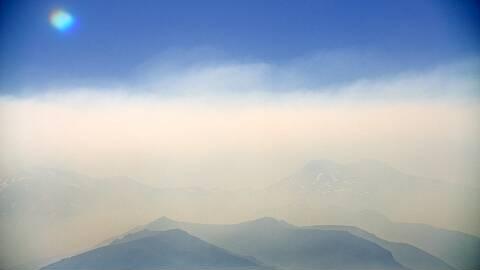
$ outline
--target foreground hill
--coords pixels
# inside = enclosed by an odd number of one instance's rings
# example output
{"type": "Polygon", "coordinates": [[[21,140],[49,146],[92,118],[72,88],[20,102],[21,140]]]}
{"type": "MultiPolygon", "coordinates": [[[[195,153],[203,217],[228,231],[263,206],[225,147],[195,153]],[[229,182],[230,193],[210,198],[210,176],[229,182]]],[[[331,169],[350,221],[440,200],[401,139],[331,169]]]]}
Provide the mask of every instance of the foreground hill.
{"type": "MultiPolygon", "coordinates": [[[[212,225],[176,222],[167,218],[161,218],[143,227],[151,231],[159,231],[177,228],[184,230],[209,242],[242,255],[254,257],[267,264],[284,269],[315,269],[376,270],[380,269],[389,270],[403,270],[406,269],[394,259],[389,251],[376,244],[345,231],[331,230],[309,230],[298,228],[287,223],[270,218],[264,218],[248,222],[230,225],[212,225]]],[[[116,239],[111,243],[128,243],[133,239],[137,239],[144,231],[140,230],[116,239]]]]}
{"type": "Polygon", "coordinates": [[[167,230],[169,231],[158,232],[144,231],[138,232],[138,237],[133,238],[129,241],[118,242],[86,252],[82,254],[65,259],[42,268],[42,270],[116,270],[121,269],[125,270],[178,269],[182,270],[203,268],[204,269],[255,269],[261,266],[252,260],[235,255],[225,250],[210,244],[181,230],[167,230]]]}

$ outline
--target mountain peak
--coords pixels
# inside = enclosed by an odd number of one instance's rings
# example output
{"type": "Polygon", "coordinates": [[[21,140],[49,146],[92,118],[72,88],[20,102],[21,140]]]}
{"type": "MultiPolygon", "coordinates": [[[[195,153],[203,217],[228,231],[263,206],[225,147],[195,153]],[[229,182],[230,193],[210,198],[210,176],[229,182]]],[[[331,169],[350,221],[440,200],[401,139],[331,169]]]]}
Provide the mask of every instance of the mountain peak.
{"type": "Polygon", "coordinates": [[[163,217],[158,218],[149,224],[167,225],[174,225],[180,223],[180,222],[170,218],[166,216],[161,216],[163,217]]]}
{"type": "Polygon", "coordinates": [[[179,224],[181,224],[182,223],[164,216],[160,217],[146,225],[145,228],[152,230],[159,230],[174,229],[178,228],[179,224]]]}
{"type": "Polygon", "coordinates": [[[174,236],[183,237],[187,235],[188,235],[188,233],[182,230],[175,228],[170,229],[162,231],[151,230],[147,228],[145,228],[145,229],[127,234],[111,242],[110,245],[114,245],[116,244],[128,242],[144,238],[151,237],[156,237],[160,236],[162,237],[169,236],[174,236]]]}
{"type": "Polygon", "coordinates": [[[330,160],[324,159],[320,159],[316,160],[312,160],[308,161],[302,169],[303,170],[311,171],[312,170],[318,171],[321,170],[329,170],[331,169],[339,166],[340,165],[335,162],[330,160]]]}
{"type": "Polygon", "coordinates": [[[319,190],[325,193],[330,191],[338,186],[338,184],[345,180],[344,178],[345,170],[344,166],[335,162],[328,160],[312,160],[308,162],[301,168],[293,174],[282,181],[272,186],[272,190],[279,190],[289,192],[294,192],[309,193],[315,190],[319,190]]]}
{"type": "Polygon", "coordinates": [[[249,221],[247,221],[239,224],[243,224],[246,225],[246,224],[250,225],[269,226],[275,226],[288,227],[292,227],[292,225],[282,220],[279,220],[272,217],[264,217],[249,221]]]}
{"type": "MultiPolygon", "coordinates": [[[[261,266],[252,260],[233,254],[226,250],[211,244],[180,229],[172,229],[174,230],[160,231],[148,236],[132,236],[130,241],[119,242],[115,244],[97,248],[72,257],[67,258],[47,266],[41,269],[56,270],[64,269],[77,270],[89,269],[93,270],[124,269],[137,270],[142,269],[146,270],[153,269],[196,269],[200,266],[207,269],[251,269],[261,266]]],[[[141,231],[140,234],[149,233],[153,233],[150,231],[141,231]]]]}
{"type": "Polygon", "coordinates": [[[166,216],[160,216],[162,217],[158,218],[153,222],[168,222],[170,223],[175,222],[176,224],[176,221],[166,216]]]}

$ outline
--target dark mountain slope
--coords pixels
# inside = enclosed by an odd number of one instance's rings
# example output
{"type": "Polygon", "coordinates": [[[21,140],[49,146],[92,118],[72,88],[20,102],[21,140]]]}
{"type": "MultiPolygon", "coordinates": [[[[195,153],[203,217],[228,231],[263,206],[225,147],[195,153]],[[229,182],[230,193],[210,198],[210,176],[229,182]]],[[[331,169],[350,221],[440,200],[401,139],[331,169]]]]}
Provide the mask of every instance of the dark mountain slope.
{"type": "Polygon", "coordinates": [[[45,267],[43,270],[107,270],[130,269],[135,270],[150,269],[196,269],[200,268],[209,269],[247,268],[251,269],[259,266],[256,262],[233,254],[199,239],[181,230],[168,230],[170,231],[156,232],[141,231],[139,236],[128,241],[115,243],[86,252],[82,254],[65,259],[45,267]]]}

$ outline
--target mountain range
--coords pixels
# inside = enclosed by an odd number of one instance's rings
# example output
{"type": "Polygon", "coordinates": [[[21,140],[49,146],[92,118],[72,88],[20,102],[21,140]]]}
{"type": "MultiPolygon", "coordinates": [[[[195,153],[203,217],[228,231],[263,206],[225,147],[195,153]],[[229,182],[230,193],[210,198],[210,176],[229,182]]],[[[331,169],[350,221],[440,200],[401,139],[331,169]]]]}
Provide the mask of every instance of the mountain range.
{"type": "MultiPolygon", "coordinates": [[[[390,252],[398,263],[410,269],[454,269],[461,270],[480,269],[478,257],[480,250],[480,239],[474,234],[420,224],[429,223],[470,232],[478,223],[478,216],[464,214],[477,212],[480,204],[476,204],[478,189],[423,178],[403,173],[380,162],[366,161],[342,164],[326,160],[310,161],[289,176],[265,189],[228,191],[202,188],[152,188],[128,178],[99,179],[75,173],[50,169],[29,170],[9,177],[0,177],[0,236],[3,242],[13,243],[7,247],[2,246],[0,252],[0,269],[12,270],[38,269],[38,265],[45,265],[60,257],[67,257],[90,249],[98,240],[110,235],[117,235],[132,227],[152,220],[160,213],[181,220],[200,220],[204,223],[235,223],[263,216],[274,216],[276,220],[274,228],[281,228],[279,219],[302,225],[349,225],[329,228],[337,232],[344,232],[370,242],[390,252]],[[87,231],[89,237],[77,237],[87,231]],[[394,222],[389,219],[409,222],[394,222]],[[107,228],[100,224],[110,224],[107,228]]],[[[224,239],[208,238],[187,228],[180,228],[210,243],[242,255],[249,256],[247,245],[233,244],[224,239]]],[[[277,229],[288,235],[302,235],[295,226],[285,223],[283,229],[277,229]]],[[[266,254],[262,261],[270,265],[271,259],[266,254]]],[[[260,233],[251,233],[238,238],[254,235],[266,237],[260,233]]],[[[208,235],[220,235],[216,226],[215,232],[208,235]]]]}
{"type": "Polygon", "coordinates": [[[389,251],[376,244],[345,231],[335,230],[321,230],[303,229],[272,218],[263,218],[252,221],[230,225],[211,225],[176,222],[167,218],[161,218],[149,224],[114,239],[110,243],[79,255],[68,258],[43,268],[44,270],[91,269],[188,269],[197,267],[211,269],[237,267],[264,267],[270,265],[278,269],[291,269],[308,270],[315,269],[380,270],[404,270],[408,269],[397,262],[389,251]],[[231,254],[240,254],[235,257],[231,254]],[[186,231],[196,237],[190,236],[186,231]],[[206,241],[214,245],[207,244],[206,241]]]}
{"type": "MultiPolygon", "coordinates": [[[[307,223],[309,218],[313,224],[326,224],[325,219],[330,217],[329,224],[336,224],[345,223],[346,219],[351,218],[353,212],[372,211],[380,213],[393,219],[415,223],[434,224],[441,227],[450,228],[472,233],[476,232],[480,233],[475,225],[480,223],[479,215],[465,215],[465,213],[480,213],[479,188],[468,186],[417,176],[403,172],[381,162],[369,160],[364,160],[348,163],[339,163],[328,160],[314,160],[307,163],[289,176],[270,186],[263,196],[271,198],[287,198],[282,206],[275,208],[275,216],[299,223],[307,223]],[[320,214],[304,216],[293,214],[301,212],[310,209],[320,214]],[[336,211],[327,211],[333,207],[336,211]],[[324,212],[333,212],[325,215],[324,212]],[[400,203],[405,201],[409,203],[400,203]]],[[[267,211],[264,215],[272,216],[267,211]]]]}
{"type": "MultiPolygon", "coordinates": [[[[355,247],[360,247],[367,242],[377,248],[381,248],[390,253],[394,260],[409,269],[428,270],[450,270],[455,269],[436,257],[412,245],[387,241],[379,238],[372,234],[358,228],[350,226],[317,226],[299,227],[271,218],[264,218],[238,224],[224,225],[200,224],[174,221],[166,217],[162,217],[146,225],[138,227],[127,234],[118,237],[105,242],[105,244],[128,240],[137,236],[139,231],[159,231],[173,229],[181,229],[224,248],[249,256],[253,256],[263,261],[280,268],[307,269],[312,266],[305,265],[308,260],[298,254],[309,254],[317,259],[323,257],[319,254],[328,254],[327,257],[332,258],[334,247],[338,248],[337,252],[349,251],[354,252],[355,247]],[[329,251],[325,252],[325,247],[330,247],[329,251]]],[[[319,261],[321,267],[326,267],[323,262],[319,261]]],[[[364,245],[363,250],[369,250],[364,245]]],[[[357,266],[361,263],[357,261],[357,266]]]]}

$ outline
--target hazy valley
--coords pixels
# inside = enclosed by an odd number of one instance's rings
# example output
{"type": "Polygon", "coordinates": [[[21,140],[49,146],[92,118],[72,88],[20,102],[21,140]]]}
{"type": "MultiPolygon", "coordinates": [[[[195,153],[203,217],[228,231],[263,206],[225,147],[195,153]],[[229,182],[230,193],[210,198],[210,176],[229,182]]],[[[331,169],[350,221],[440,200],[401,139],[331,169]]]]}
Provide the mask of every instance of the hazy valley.
{"type": "MultiPolygon", "coordinates": [[[[309,162],[290,176],[265,189],[249,190],[227,190],[200,188],[181,188],[169,189],[153,188],[128,178],[97,179],[75,173],[48,169],[31,170],[5,179],[0,193],[2,239],[16,243],[2,252],[3,269],[34,269],[68,256],[88,252],[47,267],[46,269],[115,269],[119,264],[112,264],[131,250],[149,250],[150,254],[171,254],[179,258],[192,252],[195,256],[184,259],[191,264],[176,264],[179,259],[163,265],[164,260],[153,259],[153,255],[140,254],[131,261],[145,261],[144,265],[131,265],[132,269],[149,269],[153,267],[192,267],[197,255],[205,259],[205,267],[227,267],[209,263],[207,253],[214,257],[232,254],[226,261],[244,258],[253,263],[251,267],[271,267],[281,269],[401,269],[422,270],[439,269],[452,270],[475,269],[479,267],[478,252],[480,248],[480,240],[473,229],[469,234],[412,223],[433,223],[445,216],[460,215],[457,210],[468,211],[463,207],[467,201],[471,207],[478,207],[474,203],[476,190],[432,180],[426,180],[402,173],[379,162],[365,161],[349,164],[342,164],[324,160],[309,162]],[[202,249],[194,252],[188,249],[187,234],[175,233],[185,244],[167,252],[169,243],[155,232],[179,229],[216,247],[219,254],[213,255],[202,249]],[[102,252],[103,266],[95,266],[92,260],[97,252],[102,252]],[[157,216],[168,216],[180,220],[194,220],[200,223],[179,222],[157,216]],[[133,248],[125,242],[145,238],[146,243],[136,241],[133,248]],[[422,213],[414,212],[420,208],[413,206],[422,199],[422,213]],[[132,227],[136,228],[122,238],[112,241],[117,238],[132,227]],[[389,218],[410,221],[406,223],[391,222],[389,218]],[[394,185],[385,183],[386,179],[394,179],[394,185]],[[434,212],[438,207],[443,208],[442,212],[434,212]],[[423,215],[430,208],[431,215],[423,215]],[[409,203],[397,203],[403,199],[409,203]],[[210,225],[206,224],[233,224],[229,225],[210,225]]],[[[461,223],[449,225],[457,230],[469,228],[461,223]]],[[[240,267],[237,265],[227,263],[228,267],[240,267]]]]}

